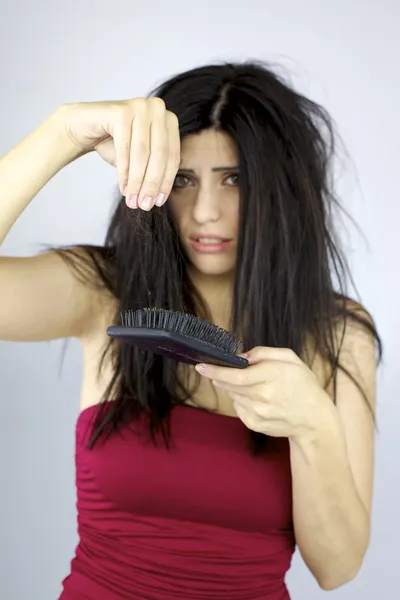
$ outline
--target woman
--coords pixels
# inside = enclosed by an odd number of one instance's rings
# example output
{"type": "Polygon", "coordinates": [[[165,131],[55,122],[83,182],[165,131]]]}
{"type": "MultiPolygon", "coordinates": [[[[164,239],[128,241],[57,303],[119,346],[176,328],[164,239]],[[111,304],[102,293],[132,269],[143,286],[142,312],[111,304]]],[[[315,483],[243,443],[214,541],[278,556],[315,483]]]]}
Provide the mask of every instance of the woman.
{"type": "Polygon", "coordinates": [[[80,412],[76,430],[76,467],[80,540],[68,575],[63,583],[62,600],[183,599],[275,600],[289,598],[284,581],[296,545],[322,589],[333,589],[353,579],[359,570],[369,542],[373,475],[375,372],[382,348],[372,318],[363,307],[345,295],[342,286],[347,266],[335,242],[330,216],[336,202],[329,184],[330,159],[334,149],[331,120],[321,107],[300,95],[265,66],[247,63],[202,67],[172,78],[146,99],[64,105],[0,161],[1,198],[0,235],[3,240],[18,217],[43,186],[66,165],[92,150],[116,167],[121,195],[104,245],[61,248],[30,258],[1,258],[0,334],[4,340],[38,340],[77,337],[83,346],[84,372],[80,412]],[[244,370],[207,365],[189,366],[109,342],[105,332],[123,310],[150,306],[197,314],[241,336],[250,365],[244,370]],[[332,269],[340,287],[334,289],[332,269]]]}

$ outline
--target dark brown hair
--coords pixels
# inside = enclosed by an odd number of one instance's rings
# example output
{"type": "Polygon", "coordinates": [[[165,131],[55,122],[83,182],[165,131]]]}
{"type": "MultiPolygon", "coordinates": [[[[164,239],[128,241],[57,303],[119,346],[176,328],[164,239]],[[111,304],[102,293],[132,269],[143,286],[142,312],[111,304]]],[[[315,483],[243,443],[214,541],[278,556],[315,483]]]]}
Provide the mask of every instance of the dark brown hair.
{"type": "MultiPolygon", "coordinates": [[[[334,129],[330,117],[322,107],[298,93],[271,69],[257,63],[208,65],[183,73],[169,80],[151,94],[165,100],[166,108],[178,115],[181,137],[214,127],[228,133],[237,144],[240,170],[240,220],[231,330],[244,339],[244,350],[257,346],[290,348],[300,355],[304,353],[306,336],[311,336],[316,350],[328,363],[335,396],[337,369],[346,370],[340,362],[340,341],[337,334],[339,323],[344,334],[349,319],[365,328],[375,337],[380,359],[382,350],[380,339],[372,320],[359,304],[350,301],[345,292],[349,270],[334,233],[333,218],[336,210],[341,208],[331,187],[331,164],[335,149],[334,129]]],[[[208,318],[207,308],[202,304],[188,278],[186,257],[166,203],[161,209],[130,211],[120,196],[103,246],[83,246],[85,253],[76,252],[76,248],[60,249],[60,254],[86,279],[90,276],[110,291],[117,300],[118,311],[154,306],[185,312],[208,318]]],[[[103,434],[107,434],[123,420],[138,418],[146,412],[152,434],[161,429],[167,446],[170,438],[168,423],[172,406],[189,398],[193,390],[188,390],[179,379],[175,362],[125,345],[111,344],[106,351],[112,353],[115,373],[103,400],[114,399],[112,408],[106,411],[100,406],[95,422],[91,445],[103,434]]],[[[266,447],[266,436],[249,431],[253,450],[257,452],[266,447]]],[[[352,374],[348,373],[362,392],[366,395],[352,374]]]]}

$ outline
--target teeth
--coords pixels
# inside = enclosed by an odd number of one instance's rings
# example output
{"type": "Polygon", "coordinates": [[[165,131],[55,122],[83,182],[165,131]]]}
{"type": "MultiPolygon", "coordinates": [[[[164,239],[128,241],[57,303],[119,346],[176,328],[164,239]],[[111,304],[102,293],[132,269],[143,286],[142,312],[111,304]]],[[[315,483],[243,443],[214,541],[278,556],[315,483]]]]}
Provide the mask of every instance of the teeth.
{"type": "Polygon", "coordinates": [[[198,240],[197,241],[201,242],[199,243],[204,243],[217,244],[222,242],[223,240],[211,238],[198,238],[198,240]]]}

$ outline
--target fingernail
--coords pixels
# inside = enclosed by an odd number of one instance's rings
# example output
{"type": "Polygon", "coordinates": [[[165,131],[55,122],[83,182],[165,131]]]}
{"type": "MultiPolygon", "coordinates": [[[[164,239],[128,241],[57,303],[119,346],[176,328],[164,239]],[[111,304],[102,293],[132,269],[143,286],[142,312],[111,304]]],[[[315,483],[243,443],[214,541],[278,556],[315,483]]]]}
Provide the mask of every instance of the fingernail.
{"type": "Polygon", "coordinates": [[[134,209],[138,208],[138,194],[133,195],[127,196],[126,201],[127,205],[131,208],[134,209]]]}
{"type": "Polygon", "coordinates": [[[205,364],[200,363],[195,366],[195,370],[196,370],[201,373],[206,371],[207,368],[205,364]]]}
{"type": "Polygon", "coordinates": [[[167,198],[167,195],[162,193],[159,193],[155,201],[155,204],[159,207],[161,207],[165,202],[167,198]]]}
{"type": "Polygon", "coordinates": [[[153,204],[153,198],[151,197],[146,197],[142,200],[141,204],[141,208],[145,210],[150,210],[153,204]]]}

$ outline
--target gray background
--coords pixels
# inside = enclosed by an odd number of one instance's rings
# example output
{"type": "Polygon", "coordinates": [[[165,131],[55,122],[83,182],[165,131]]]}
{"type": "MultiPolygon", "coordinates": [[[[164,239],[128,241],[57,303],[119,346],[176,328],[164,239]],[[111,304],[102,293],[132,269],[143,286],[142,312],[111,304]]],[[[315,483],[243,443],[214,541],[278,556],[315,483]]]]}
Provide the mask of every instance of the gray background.
{"type": "MultiPolygon", "coordinates": [[[[351,158],[347,163],[343,152],[338,163],[338,185],[343,201],[366,235],[364,240],[353,226],[343,238],[362,299],[375,317],[385,343],[386,361],[379,377],[379,434],[377,440],[376,481],[371,545],[362,570],[356,581],[330,594],[337,600],[395,598],[400,584],[398,565],[399,520],[397,516],[400,503],[398,437],[400,411],[395,370],[398,366],[399,225],[398,162],[400,88],[398,73],[400,4],[395,0],[338,0],[334,2],[283,0],[246,0],[241,6],[229,1],[173,2],[69,0],[65,2],[0,1],[0,155],[16,144],[60,104],[67,102],[144,96],[154,84],[176,72],[211,60],[258,58],[284,64],[298,88],[326,106],[334,116],[351,158]]],[[[62,363],[64,341],[36,344],[0,344],[1,478],[1,600],[54,600],[60,592],[60,582],[67,573],[76,542],[74,470],[74,426],[78,411],[81,368],[80,345],[69,340],[62,363]]],[[[37,252],[42,245],[102,240],[116,190],[116,172],[96,156],[87,156],[65,169],[46,186],[15,225],[1,251],[5,254],[23,255],[37,252]]],[[[317,599],[323,595],[297,554],[288,581],[294,600],[317,599]]]]}

